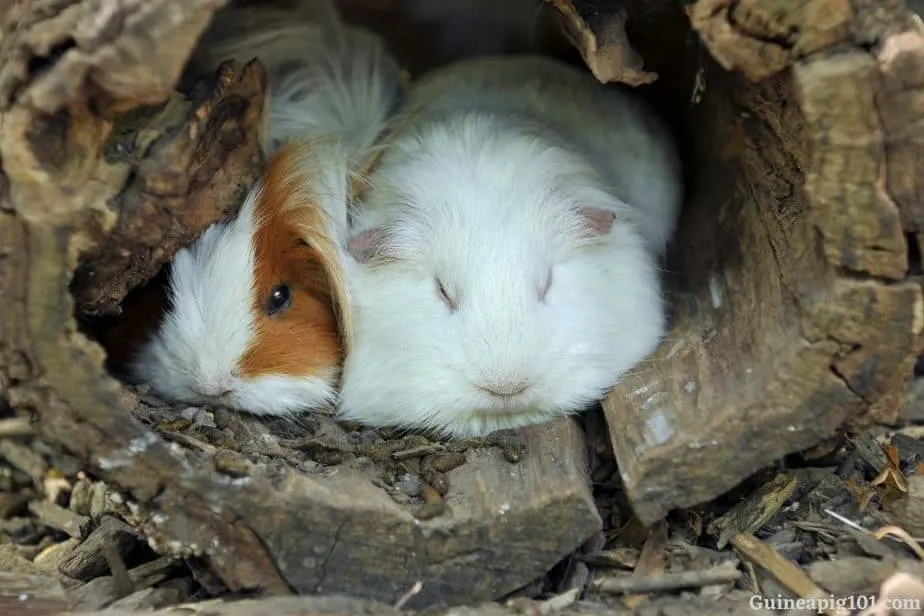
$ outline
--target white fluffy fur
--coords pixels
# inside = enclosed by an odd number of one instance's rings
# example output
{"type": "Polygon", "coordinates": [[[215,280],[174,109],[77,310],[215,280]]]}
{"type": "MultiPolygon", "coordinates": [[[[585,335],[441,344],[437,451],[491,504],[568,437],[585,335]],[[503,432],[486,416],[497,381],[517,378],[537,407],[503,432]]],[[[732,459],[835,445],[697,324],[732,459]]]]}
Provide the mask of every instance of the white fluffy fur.
{"type": "Polygon", "coordinates": [[[166,399],[195,404],[214,403],[259,414],[280,415],[331,404],[334,397],[333,383],[339,372],[336,368],[315,376],[300,378],[271,374],[248,378],[238,377],[238,363],[250,344],[255,322],[253,311],[254,250],[252,240],[256,223],[254,209],[260,190],[259,184],[248,195],[236,219],[229,223],[218,223],[208,228],[192,246],[179,250],[172,261],[169,284],[171,307],[155,337],[142,348],[133,365],[134,379],[150,385],[153,392],[166,399]]]}
{"type": "Polygon", "coordinates": [[[600,86],[592,77],[548,59],[525,57],[474,59],[443,68],[411,90],[399,127],[372,179],[373,191],[356,215],[354,234],[373,228],[385,229],[390,260],[352,264],[355,339],[341,378],[341,418],[368,424],[434,429],[458,437],[536,423],[582,410],[600,399],[620,378],[656,348],[666,328],[657,262],[674,229],[681,198],[679,165],[668,133],[624,89],[600,86]],[[618,215],[609,235],[588,242],[578,236],[580,205],[611,211],[618,215]],[[530,385],[522,394],[506,399],[487,393],[478,386],[512,380],[530,385]],[[457,298],[457,311],[451,312],[441,300],[435,277],[457,298]],[[554,277],[544,303],[537,296],[550,266],[554,277]]]}
{"type": "Polygon", "coordinates": [[[340,22],[328,0],[301,2],[297,11],[267,7],[247,7],[223,11],[218,13],[193,61],[202,70],[229,59],[242,64],[258,57],[267,70],[270,86],[265,152],[270,155],[291,139],[335,134],[343,141],[343,151],[349,156],[352,168],[360,165],[388,120],[399,94],[400,68],[380,37],[364,29],[351,27],[340,22]]]}
{"type": "MultiPolygon", "coordinates": [[[[331,225],[345,224],[349,173],[360,165],[383,128],[399,90],[399,68],[372,34],[345,27],[334,38],[322,37],[318,24],[294,22],[291,13],[262,10],[251,20],[247,9],[222,12],[196,61],[216,64],[230,57],[247,60],[258,55],[268,68],[271,102],[268,121],[269,155],[285,142],[295,139],[305,142],[299,150],[298,165],[307,182],[304,188],[313,192],[330,216],[331,225]],[[230,24],[233,28],[222,33],[221,28],[230,24]]],[[[254,210],[260,190],[260,182],[251,189],[235,221],[213,224],[190,246],[175,254],[169,283],[172,307],[156,336],[141,351],[133,365],[134,380],[149,384],[154,392],[169,400],[190,403],[215,403],[258,414],[279,415],[328,406],[335,400],[339,367],[333,366],[322,374],[300,378],[271,374],[245,379],[235,376],[241,357],[250,344],[254,330],[254,273],[253,238],[255,229],[254,210]],[[221,397],[213,394],[224,389],[232,392],[221,397]]],[[[331,227],[330,234],[343,234],[343,229],[331,227]]]]}

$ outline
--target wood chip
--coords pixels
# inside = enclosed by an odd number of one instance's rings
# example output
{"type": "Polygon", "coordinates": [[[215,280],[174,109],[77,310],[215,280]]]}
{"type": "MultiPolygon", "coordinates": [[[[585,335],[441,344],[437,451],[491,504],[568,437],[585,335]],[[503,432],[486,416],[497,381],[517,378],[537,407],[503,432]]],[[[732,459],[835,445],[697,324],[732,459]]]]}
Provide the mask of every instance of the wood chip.
{"type": "Polygon", "coordinates": [[[635,568],[639,558],[639,551],[631,548],[616,548],[611,550],[604,550],[584,555],[580,558],[590,565],[596,567],[600,567],[617,568],[630,570],[635,568]]]}
{"type": "Polygon", "coordinates": [[[4,458],[14,467],[20,470],[30,476],[37,487],[40,487],[48,466],[43,458],[32,449],[27,446],[10,439],[0,439],[0,458],[4,458]]]}
{"type": "Polygon", "coordinates": [[[593,585],[598,591],[610,594],[636,594],[702,587],[717,584],[736,582],[742,575],[736,566],[728,564],[705,570],[674,573],[666,573],[649,577],[628,576],[620,578],[602,578],[595,581],[593,585]]]}
{"type": "Polygon", "coordinates": [[[75,513],[67,509],[48,501],[32,501],[29,505],[29,509],[42,524],[69,534],[71,537],[80,538],[84,537],[90,524],[90,518],[75,513]]]}
{"type": "MultiPolygon", "coordinates": [[[[106,575],[94,579],[80,586],[69,591],[68,595],[76,611],[100,610],[110,605],[114,602],[128,597],[124,591],[125,582],[117,583],[113,576],[106,575]]],[[[166,580],[169,571],[177,561],[172,558],[164,557],[136,567],[128,571],[128,575],[135,592],[149,588],[166,580]]]]}
{"type": "MultiPolygon", "coordinates": [[[[668,530],[666,522],[662,520],[654,525],[651,529],[632,574],[632,578],[649,579],[660,577],[664,573],[666,566],[666,555],[665,550],[668,538],[668,530]]],[[[628,606],[633,607],[648,600],[646,594],[630,595],[623,597],[623,602],[628,606]]]]}
{"type": "Polygon", "coordinates": [[[176,604],[185,600],[187,596],[180,589],[169,587],[165,588],[147,588],[130,594],[108,605],[107,611],[116,610],[124,610],[133,612],[157,609],[176,604]]]}
{"type": "Polygon", "coordinates": [[[109,568],[113,581],[113,588],[117,597],[124,597],[136,591],[134,582],[129,573],[127,567],[116,546],[110,543],[102,545],[102,553],[109,568]]]}
{"type": "Polygon", "coordinates": [[[878,559],[862,557],[842,557],[835,560],[814,562],[807,567],[809,575],[813,581],[830,593],[840,596],[875,593],[881,583],[896,571],[896,565],[892,562],[886,562],[878,559]]]}
{"type": "Polygon", "coordinates": [[[31,424],[30,418],[22,416],[0,419],[0,438],[29,436],[34,434],[31,424]]]}
{"type": "Polygon", "coordinates": [[[730,537],[730,543],[746,558],[766,571],[789,590],[799,597],[804,598],[826,596],[825,592],[813,582],[809,576],[790,561],[781,556],[778,552],[752,535],[743,533],[739,533],[730,537]]]}
{"type": "Polygon", "coordinates": [[[557,9],[562,17],[565,32],[579,51],[589,69],[601,83],[620,82],[635,86],[651,83],[658,78],[658,74],[643,70],[643,61],[641,57],[630,44],[625,30],[627,19],[626,8],[615,3],[606,11],[594,11],[593,22],[589,23],[586,16],[581,15],[571,0],[547,0],[557,9]]]}
{"type": "Polygon", "coordinates": [[[890,465],[888,457],[881,447],[867,430],[853,437],[847,439],[854,448],[856,453],[865,464],[874,471],[877,475],[887,469],[890,465]]]}
{"type": "Polygon", "coordinates": [[[129,549],[139,541],[137,532],[131,526],[112,516],[104,516],[101,520],[99,526],[91,532],[87,538],[69,554],[62,559],[59,564],[59,571],[64,574],[77,579],[88,580],[106,574],[110,568],[104,554],[104,547],[109,546],[114,546],[118,554],[126,554],[129,549]]]}
{"type": "Polygon", "coordinates": [[[756,491],[743,501],[739,503],[724,515],[713,521],[709,528],[711,534],[719,533],[716,548],[721,549],[727,545],[730,537],[737,533],[754,533],[773,517],[785,503],[795,492],[799,483],[797,478],[791,475],[779,474],[771,481],[764,484],[756,491]]]}
{"type": "Polygon", "coordinates": [[[896,522],[916,537],[924,537],[924,475],[913,475],[908,478],[908,491],[893,507],[892,511],[896,518],[896,522]]]}

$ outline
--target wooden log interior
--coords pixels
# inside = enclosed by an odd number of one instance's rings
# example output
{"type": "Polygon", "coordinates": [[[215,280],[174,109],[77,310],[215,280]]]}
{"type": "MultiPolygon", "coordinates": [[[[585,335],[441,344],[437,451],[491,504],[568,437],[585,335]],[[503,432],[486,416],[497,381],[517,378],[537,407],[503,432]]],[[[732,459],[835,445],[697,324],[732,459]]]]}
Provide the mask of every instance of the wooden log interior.
{"type": "Polygon", "coordinates": [[[689,21],[706,48],[697,50],[684,33],[690,24],[665,15],[631,32],[648,69],[661,76],[648,91],[679,127],[689,162],[689,196],[668,268],[674,328],[655,355],[609,394],[603,405],[622,479],[638,516],[649,524],[671,510],[713,499],[779,457],[811,446],[842,428],[895,419],[920,348],[924,316],[919,276],[920,263],[909,257],[920,234],[921,181],[916,171],[924,154],[922,138],[907,127],[919,124],[923,84],[921,23],[898,2],[813,0],[797,5],[775,0],[702,0],[686,5],[689,21]]]}
{"type": "MultiPolygon", "coordinates": [[[[527,454],[514,466],[495,454],[467,452],[468,463],[449,473],[448,513],[420,521],[355,468],[306,473],[245,463],[232,474],[223,472],[217,452],[172,443],[133,417],[140,400],[104,370],[105,353],[78,319],[117,314],[127,293],[154,279],[173,252],[217,218],[234,214],[244,190],[260,172],[259,128],[266,86],[260,63],[223,67],[215,79],[180,85],[184,64],[213,13],[228,0],[149,0],[133,4],[90,0],[15,1],[0,18],[0,284],[0,393],[15,411],[35,414],[41,438],[123,492],[152,545],[163,553],[200,556],[231,591],[261,590],[267,594],[346,593],[393,604],[418,580],[424,583],[409,608],[497,599],[543,574],[602,527],[585,470],[584,439],[577,421],[563,420],[521,431],[527,454]]],[[[842,427],[893,418],[923,339],[924,317],[918,256],[924,236],[924,203],[918,169],[924,146],[918,121],[924,104],[924,31],[899,0],[742,0],[562,2],[548,4],[542,18],[563,12],[579,50],[544,47],[592,65],[599,79],[635,82],[675,126],[689,164],[690,195],[667,271],[675,327],[658,352],[602,402],[623,483],[640,520],[651,524],[671,509],[710,500],[783,454],[810,446],[842,427]]],[[[346,17],[392,33],[398,47],[426,46],[407,33],[426,31],[427,16],[402,17],[402,2],[341,1],[346,17]]],[[[529,46],[531,21],[520,16],[509,46],[529,46]]],[[[447,44],[428,61],[446,60],[463,52],[447,44]]],[[[508,19],[484,10],[484,24],[508,19]]],[[[450,2],[459,14],[480,8],[450,2]]]]}

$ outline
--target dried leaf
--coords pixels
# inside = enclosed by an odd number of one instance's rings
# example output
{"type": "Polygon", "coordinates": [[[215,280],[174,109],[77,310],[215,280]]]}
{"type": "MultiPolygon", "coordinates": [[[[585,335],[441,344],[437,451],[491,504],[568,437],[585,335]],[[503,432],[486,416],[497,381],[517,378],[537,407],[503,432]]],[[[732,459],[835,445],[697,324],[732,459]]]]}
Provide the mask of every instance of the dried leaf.
{"type": "Polygon", "coordinates": [[[896,469],[891,467],[887,467],[869,484],[875,486],[882,486],[879,496],[879,501],[883,508],[889,508],[896,501],[908,492],[907,481],[902,473],[896,469]]]}
{"type": "Polygon", "coordinates": [[[643,70],[643,61],[640,55],[632,48],[625,31],[627,16],[624,7],[616,6],[605,14],[596,15],[593,24],[589,24],[578,12],[570,0],[547,0],[558,10],[564,21],[565,31],[581,54],[588,67],[600,83],[620,82],[635,86],[651,83],[659,77],[656,73],[643,70]]]}
{"type": "Polygon", "coordinates": [[[894,525],[886,525],[873,532],[873,535],[880,540],[887,536],[889,536],[900,540],[907,545],[917,555],[920,560],[924,560],[924,548],[906,531],[902,528],[894,525]]]}
{"type": "Polygon", "coordinates": [[[859,486],[857,483],[857,475],[853,475],[848,478],[847,485],[848,490],[856,503],[860,511],[864,511],[868,506],[875,494],[874,491],[864,486],[859,486]]]}
{"type": "Polygon", "coordinates": [[[900,466],[900,458],[896,447],[892,444],[889,444],[883,447],[883,449],[894,469],[898,470],[900,466]]]}

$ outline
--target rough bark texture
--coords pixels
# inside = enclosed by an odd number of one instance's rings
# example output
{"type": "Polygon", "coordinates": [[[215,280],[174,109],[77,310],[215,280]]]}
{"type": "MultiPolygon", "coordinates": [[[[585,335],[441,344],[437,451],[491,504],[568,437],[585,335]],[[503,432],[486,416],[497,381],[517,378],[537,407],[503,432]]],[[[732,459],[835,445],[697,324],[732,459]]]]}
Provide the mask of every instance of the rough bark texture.
{"type": "MultiPolygon", "coordinates": [[[[528,455],[518,466],[470,452],[469,463],[451,472],[448,516],[418,521],[358,472],[262,474],[258,467],[234,478],[219,471],[211,458],[163,439],[131,417],[136,400],[104,373],[102,349],[78,331],[75,315],[111,314],[130,289],[152,278],[175,250],[211,221],[234,211],[244,188],[259,171],[258,127],[265,87],[259,65],[225,69],[211,86],[175,91],[185,61],[212,14],[226,0],[38,0],[14,3],[3,20],[0,104],[0,391],[17,410],[36,412],[40,435],[126,494],[152,543],[164,552],[201,555],[231,590],[261,589],[269,593],[351,593],[393,603],[419,579],[424,585],[410,607],[494,599],[542,574],[601,527],[583,468],[582,435],[570,419],[523,431],[528,455]]],[[[572,2],[572,26],[584,33],[584,56],[609,43],[615,69],[605,78],[640,82],[636,56],[619,46],[631,39],[655,81],[646,88],[684,135],[691,166],[690,200],[671,262],[675,329],[655,357],[610,395],[603,404],[624,483],[641,520],[651,523],[671,508],[708,500],[784,453],[812,445],[842,425],[893,417],[921,342],[924,310],[907,237],[921,244],[924,226],[919,165],[923,146],[917,124],[924,85],[924,37],[899,2],[888,0],[740,0],[698,0],[687,8],[706,49],[690,43],[689,23],[679,7],[640,16],[626,2],[628,39],[621,37],[622,19],[586,21],[586,16],[623,3],[572,2]]]]}
{"type": "Polygon", "coordinates": [[[151,543],[165,553],[203,556],[231,590],[260,589],[270,594],[345,592],[395,602],[418,580],[425,584],[408,605],[453,604],[497,598],[541,576],[603,526],[591,496],[581,431],[570,419],[523,432],[528,454],[515,467],[498,456],[469,452],[470,462],[449,474],[448,514],[424,522],[416,519],[361,473],[343,469],[321,476],[288,471],[268,476],[255,467],[234,479],[220,471],[217,460],[170,443],[135,420],[130,412],[137,401],[103,370],[103,350],[78,332],[74,315],[112,314],[131,288],[152,278],[175,250],[212,221],[236,209],[243,191],[260,170],[259,144],[265,85],[262,70],[255,62],[239,70],[225,66],[213,87],[194,87],[185,95],[173,90],[186,58],[221,0],[120,2],[63,0],[25,5],[16,32],[4,35],[5,52],[1,76],[3,185],[0,284],[5,300],[0,341],[3,388],[14,408],[36,412],[41,437],[80,459],[90,471],[126,492],[151,543]]]}
{"type": "MultiPolygon", "coordinates": [[[[900,2],[825,0],[795,3],[778,0],[699,0],[687,10],[709,53],[699,55],[700,67],[684,71],[687,92],[699,90],[699,102],[674,111],[693,134],[690,198],[670,268],[674,281],[674,329],[654,357],[607,397],[604,406],[620,471],[636,512],[648,523],[672,509],[706,501],[730,489],[744,477],[785,454],[811,446],[841,427],[895,419],[920,346],[924,312],[919,282],[920,263],[910,257],[921,233],[921,165],[924,143],[918,128],[924,93],[924,36],[900,2]]],[[[646,54],[643,42],[642,55],[657,66],[658,47],[646,54]]]]}

